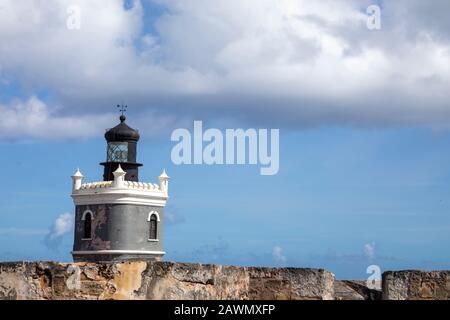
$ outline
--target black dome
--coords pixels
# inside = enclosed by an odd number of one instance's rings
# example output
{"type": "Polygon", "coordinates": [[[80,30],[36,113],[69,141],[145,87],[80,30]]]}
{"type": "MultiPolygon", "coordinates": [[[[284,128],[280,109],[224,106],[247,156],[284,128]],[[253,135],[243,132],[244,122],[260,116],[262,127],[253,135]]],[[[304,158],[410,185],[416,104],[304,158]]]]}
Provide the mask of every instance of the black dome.
{"type": "Polygon", "coordinates": [[[137,142],[139,140],[140,136],[138,131],[130,127],[125,123],[126,117],[122,115],[120,118],[121,123],[115,127],[109,130],[105,133],[105,139],[109,142],[131,141],[135,141],[137,142]]]}

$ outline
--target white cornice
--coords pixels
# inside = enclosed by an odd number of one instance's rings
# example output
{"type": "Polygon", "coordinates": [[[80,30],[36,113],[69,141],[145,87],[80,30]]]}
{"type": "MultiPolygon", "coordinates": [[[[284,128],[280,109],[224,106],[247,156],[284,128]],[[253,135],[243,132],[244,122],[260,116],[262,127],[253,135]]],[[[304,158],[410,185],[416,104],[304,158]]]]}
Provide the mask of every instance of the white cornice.
{"type": "Polygon", "coordinates": [[[91,189],[77,190],[72,193],[72,197],[74,201],[75,205],[104,204],[122,204],[145,205],[151,206],[164,207],[167,201],[168,197],[165,192],[157,191],[151,191],[126,188],[103,188],[99,189],[91,189]]]}

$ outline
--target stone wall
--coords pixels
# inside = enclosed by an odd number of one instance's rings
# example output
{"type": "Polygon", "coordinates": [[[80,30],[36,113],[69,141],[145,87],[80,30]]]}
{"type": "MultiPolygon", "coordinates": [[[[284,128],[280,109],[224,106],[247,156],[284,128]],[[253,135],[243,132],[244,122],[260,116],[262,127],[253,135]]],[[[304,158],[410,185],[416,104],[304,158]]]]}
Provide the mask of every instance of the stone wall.
{"type": "Polygon", "coordinates": [[[100,263],[73,263],[69,264],[49,262],[0,263],[0,299],[135,299],[139,300],[152,299],[163,300],[168,299],[175,300],[179,299],[196,300],[208,299],[253,300],[295,300],[405,300],[450,299],[450,271],[437,271],[433,272],[411,271],[384,272],[383,276],[382,291],[368,289],[363,281],[337,281],[332,273],[322,269],[237,267],[227,266],[161,262],[134,261],[134,262],[100,263]]]}
{"type": "Polygon", "coordinates": [[[385,272],[383,275],[383,289],[382,298],[388,300],[450,300],[450,271],[436,271],[432,272],[418,271],[397,271],[395,272],[385,272]]]}
{"type": "Polygon", "coordinates": [[[327,300],[334,299],[334,275],[326,270],[316,269],[281,268],[255,268],[161,262],[134,261],[108,264],[92,263],[75,263],[69,264],[46,262],[0,263],[0,299],[166,299],[248,299],[252,300],[269,299],[292,299],[327,300]]]}

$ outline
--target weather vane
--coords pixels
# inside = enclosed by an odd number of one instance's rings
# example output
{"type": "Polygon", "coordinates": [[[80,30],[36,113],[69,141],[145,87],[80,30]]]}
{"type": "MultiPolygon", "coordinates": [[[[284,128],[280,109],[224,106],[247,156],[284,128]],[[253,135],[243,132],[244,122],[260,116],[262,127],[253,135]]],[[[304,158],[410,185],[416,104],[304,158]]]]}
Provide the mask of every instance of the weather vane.
{"type": "Polygon", "coordinates": [[[117,105],[117,108],[119,108],[119,112],[121,112],[121,115],[124,116],[124,114],[127,110],[128,106],[127,108],[127,105],[123,105],[124,104],[120,105],[117,105]]]}

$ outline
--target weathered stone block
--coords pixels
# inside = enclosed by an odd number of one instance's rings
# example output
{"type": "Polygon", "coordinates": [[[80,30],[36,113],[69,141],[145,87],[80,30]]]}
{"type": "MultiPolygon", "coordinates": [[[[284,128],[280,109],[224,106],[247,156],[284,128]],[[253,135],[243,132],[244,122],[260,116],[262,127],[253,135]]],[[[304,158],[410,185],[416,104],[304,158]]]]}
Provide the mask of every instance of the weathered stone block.
{"type": "Polygon", "coordinates": [[[397,271],[393,272],[385,272],[383,275],[383,300],[446,300],[450,299],[450,271],[436,271],[432,272],[418,271],[397,271]]]}
{"type": "Polygon", "coordinates": [[[269,299],[282,300],[330,300],[334,299],[334,275],[326,270],[320,269],[310,269],[288,268],[279,269],[273,268],[249,268],[250,283],[249,284],[249,300],[265,300],[269,299]]]}

